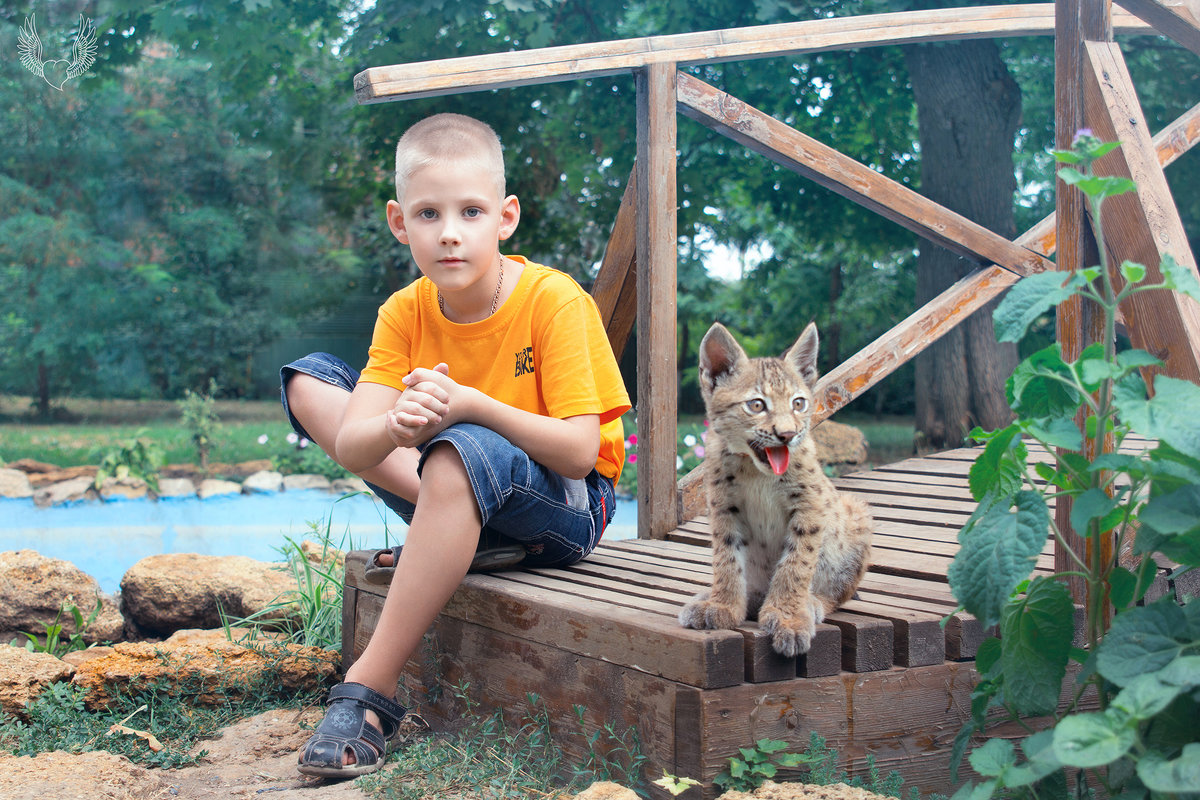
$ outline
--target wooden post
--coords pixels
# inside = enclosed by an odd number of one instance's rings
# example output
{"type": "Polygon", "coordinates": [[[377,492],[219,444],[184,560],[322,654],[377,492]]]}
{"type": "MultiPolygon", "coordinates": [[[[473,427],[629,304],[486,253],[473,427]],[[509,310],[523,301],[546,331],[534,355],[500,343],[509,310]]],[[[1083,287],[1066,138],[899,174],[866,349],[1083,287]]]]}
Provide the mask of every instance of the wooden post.
{"type": "MultiPolygon", "coordinates": [[[[1112,39],[1111,0],[1056,0],[1055,61],[1055,149],[1068,149],[1077,131],[1083,127],[1084,114],[1083,63],[1083,43],[1085,39],[1107,41],[1112,39]]],[[[1056,185],[1056,265],[1059,270],[1072,271],[1098,263],[1098,253],[1086,219],[1085,198],[1077,189],[1057,180],[1056,185]]],[[[1060,305],[1057,313],[1056,332],[1066,360],[1075,360],[1085,347],[1102,336],[1102,322],[1098,313],[1076,297],[1060,305]]],[[[1085,551],[1084,542],[1070,527],[1071,501],[1060,496],[1055,507],[1055,522],[1066,540],[1077,553],[1085,551]]],[[[1060,543],[1055,544],[1055,569],[1060,572],[1073,571],[1076,567],[1060,543]]],[[[1082,578],[1067,578],[1074,602],[1085,602],[1086,587],[1082,578]]]]}
{"type": "Polygon", "coordinates": [[[674,63],[651,64],[636,72],[637,134],[636,268],[637,272],[638,435],[638,538],[663,538],[678,525],[676,500],[677,410],[676,329],[677,240],[676,213],[676,67],[674,63]]]}

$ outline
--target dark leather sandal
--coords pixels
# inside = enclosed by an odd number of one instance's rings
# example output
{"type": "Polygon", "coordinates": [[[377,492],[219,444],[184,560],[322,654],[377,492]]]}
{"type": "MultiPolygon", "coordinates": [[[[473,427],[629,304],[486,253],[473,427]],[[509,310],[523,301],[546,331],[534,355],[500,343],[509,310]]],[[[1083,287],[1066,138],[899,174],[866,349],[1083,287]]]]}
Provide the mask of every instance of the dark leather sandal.
{"type": "Polygon", "coordinates": [[[330,778],[350,778],[374,772],[383,765],[391,743],[407,710],[396,702],[362,684],[346,682],[333,687],[327,701],[327,713],[313,735],[302,748],[299,758],[298,771],[307,775],[330,778]],[[382,731],[366,721],[365,712],[369,708],[380,717],[382,731]],[[346,751],[353,752],[355,763],[345,764],[346,751]]]}
{"type": "MultiPolygon", "coordinates": [[[[483,548],[476,552],[468,571],[474,573],[496,571],[510,568],[518,565],[525,559],[526,551],[522,545],[503,545],[495,547],[483,548]]],[[[395,572],[395,565],[403,546],[396,546],[391,548],[382,549],[373,553],[364,570],[364,579],[366,583],[380,585],[390,584],[395,572]],[[393,559],[393,566],[379,565],[379,555],[390,554],[393,559]]]]}

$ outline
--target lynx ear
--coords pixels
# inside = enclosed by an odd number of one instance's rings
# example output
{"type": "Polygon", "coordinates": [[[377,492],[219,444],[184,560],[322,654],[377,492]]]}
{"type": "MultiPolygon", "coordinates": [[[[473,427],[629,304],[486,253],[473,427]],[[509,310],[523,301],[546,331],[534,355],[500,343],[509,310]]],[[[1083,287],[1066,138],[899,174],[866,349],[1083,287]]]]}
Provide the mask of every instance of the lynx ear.
{"type": "Polygon", "coordinates": [[[783,356],[784,360],[797,370],[803,379],[810,387],[814,385],[818,377],[817,362],[819,339],[815,322],[810,322],[797,340],[783,356]]]}
{"type": "Polygon", "coordinates": [[[747,359],[746,354],[727,329],[719,323],[714,323],[702,339],[699,349],[699,366],[702,389],[711,392],[719,378],[735,370],[738,365],[747,359]]]}

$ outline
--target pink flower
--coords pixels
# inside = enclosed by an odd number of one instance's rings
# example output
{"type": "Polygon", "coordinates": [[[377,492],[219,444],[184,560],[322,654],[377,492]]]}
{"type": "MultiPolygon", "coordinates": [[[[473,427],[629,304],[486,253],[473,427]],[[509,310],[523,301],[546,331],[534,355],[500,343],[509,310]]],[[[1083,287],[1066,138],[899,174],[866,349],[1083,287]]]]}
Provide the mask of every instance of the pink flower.
{"type": "Polygon", "coordinates": [[[299,438],[298,434],[293,431],[288,433],[286,437],[287,442],[291,444],[296,444],[299,438]]]}
{"type": "Polygon", "coordinates": [[[298,447],[302,449],[307,447],[310,442],[308,438],[301,437],[298,442],[298,447]]]}
{"type": "Polygon", "coordinates": [[[638,441],[636,433],[630,436],[628,441],[631,446],[636,446],[638,441]]]}
{"type": "Polygon", "coordinates": [[[630,453],[628,456],[628,462],[632,464],[637,462],[637,458],[638,458],[636,453],[630,453]]]}
{"type": "Polygon", "coordinates": [[[268,434],[263,434],[258,437],[257,441],[261,445],[265,445],[268,441],[268,434]]]}
{"type": "Polygon", "coordinates": [[[693,453],[699,458],[705,458],[705,449],[703,445],[698,445],[693,449],[693,453]]]}

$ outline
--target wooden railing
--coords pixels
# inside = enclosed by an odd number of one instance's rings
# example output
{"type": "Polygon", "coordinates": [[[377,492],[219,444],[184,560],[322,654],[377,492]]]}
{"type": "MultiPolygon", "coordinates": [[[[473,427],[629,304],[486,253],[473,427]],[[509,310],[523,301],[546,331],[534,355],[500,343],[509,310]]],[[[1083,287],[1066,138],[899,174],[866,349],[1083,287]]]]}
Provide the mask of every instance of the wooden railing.
{"type": "MultiPolygon", "coordinates": [[[[615,352],[622,353],[636,321],[638,329],[639,537],[659,539],[699,508],[695,486],[676,485],[676,115],[677,111],[978,264],[978,268],[822,378],[818,385],[818,422],[851,401],[1028,273],[1056,268],[1048,259],[1059,242],[1080,240],[1084,226],[1081,201],[1072,201],[1013,242],[995,234],[684,72],[680,66],[840,49],[976,38],[1057,34],[1059,135],[1068,124],[1067,142],[1084,121],[1100,135],[1126,141],[1124,161],[1116,165],[1145,187],[1125,212],[1135,223],[1113,222],[1117,250],[1154,267],[1165,250],[1196,268],[1160,170],[1200,140],[1200,105],[1195,106],[1151,141],[1118,51],[1111,44],[1112,33],[1153,33],[1152,25],[1200,54],[1200,27],[1174,0],[1121,0],[1134,14],[1112,10],[1107,0],[1060,0],[1055,4],[979,7],[840,18],[549,48],[371,68],[354,77],[358,102],[369,103],[632,73],[637,83],[637,157],[593,291],[615,352]],[[1080,110],[1064,123],[1063,107],[1080,110]],[[1087,33],[1076,21],[1089,19],[1087,33]],[[1066,37],[1078,46],[1063,48],[1066,37]]],[[[1174,298],[1124,310],[1138,345],[1164,355],[1171,373],[1200,379],[1200,308],[1174,298]]],[[[1065,347],[1075,347],[1087,337],[1069,312],[1059,331],[1065,347]]],[[[1057,268],[1072,268],[1081,249],[1076,247],[1057,268]]]]}

